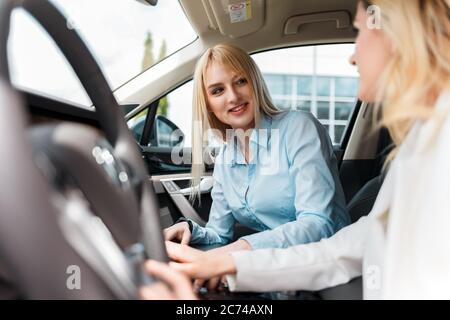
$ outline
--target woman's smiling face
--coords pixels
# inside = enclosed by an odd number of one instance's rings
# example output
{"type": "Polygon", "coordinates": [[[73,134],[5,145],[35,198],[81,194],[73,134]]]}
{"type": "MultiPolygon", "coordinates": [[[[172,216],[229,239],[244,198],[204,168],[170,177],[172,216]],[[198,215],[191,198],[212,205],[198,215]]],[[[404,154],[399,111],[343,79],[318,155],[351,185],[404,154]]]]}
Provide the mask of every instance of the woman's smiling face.
{"type": "Polygon", "coordinates": [[[206,71],[204,79],[204,84],[209,112],[213,112],[217,119],[223,123],[228,125],[235,129],[241,129],[246,130],[254,127],[255,121],[254,103],[252,86],[244,76],[235,73],[232,69],[217,62],[212,62],[206,71]]]}

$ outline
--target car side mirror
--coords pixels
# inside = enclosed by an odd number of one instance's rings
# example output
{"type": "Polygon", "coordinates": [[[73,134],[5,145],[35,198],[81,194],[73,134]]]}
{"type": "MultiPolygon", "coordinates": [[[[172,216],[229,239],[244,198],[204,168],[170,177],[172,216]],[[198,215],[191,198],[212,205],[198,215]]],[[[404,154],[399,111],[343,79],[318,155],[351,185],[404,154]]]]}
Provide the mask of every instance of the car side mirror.
{"type": "Polygon", "coordinates": [[[169,147],[169,148],[182,146],[185,137],[183,132],[171,121],[162,115],[156,115],[151,134],[150,139],[150,146],[159,147],[169,147]]]}
{"type": "Polygon", "coordinates": [[[158,1],[159,0],[135,0],[143,4],[147,5],[156,6],[158,1]]]}

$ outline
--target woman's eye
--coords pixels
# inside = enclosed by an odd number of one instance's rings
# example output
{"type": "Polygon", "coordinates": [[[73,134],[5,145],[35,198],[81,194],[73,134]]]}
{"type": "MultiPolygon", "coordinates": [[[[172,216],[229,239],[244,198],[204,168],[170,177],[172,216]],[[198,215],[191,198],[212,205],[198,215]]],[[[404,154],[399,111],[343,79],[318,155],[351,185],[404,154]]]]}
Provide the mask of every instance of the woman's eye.
{"type": "Polygon", "coordinates": [[[247,83],[247,80],[244,78],[242,78],[240,79],[236,82],[239,86],[240,85],[247,83]]]}
{"type": "Polygon", "coordinates": [[[222,92],[222,88],[216,88],[212,90],[211,93],[212,95],[216,95],[222,92]]]}

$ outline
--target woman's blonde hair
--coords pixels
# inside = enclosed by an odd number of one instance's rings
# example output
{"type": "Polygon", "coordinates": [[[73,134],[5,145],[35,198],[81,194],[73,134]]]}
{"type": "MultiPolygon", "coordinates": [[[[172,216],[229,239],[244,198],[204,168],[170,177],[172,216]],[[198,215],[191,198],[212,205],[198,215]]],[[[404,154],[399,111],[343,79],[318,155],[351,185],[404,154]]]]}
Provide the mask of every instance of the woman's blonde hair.
{"type": "MultiPolygon", "coordinates": [[[[204,171],[204,156],[203,158],[204,142],[208,139],[207,132],[208,129],[213,129],[214,135],[223,142],[226,142],[226,130],[232,127],[220,121],[213,113],[208,111],[208,106],[205,87],[205,76],[208,69],[213,63],[218,63],[230,69],[236,74],[245,78],[251,86],[254,104],[255,120],[255,127],[258,127],[261,114],[271,116],[281,112],[272,102],[266,85],[262,75],[258,67],[252,58],[243,50],[235,46],[227,44],[220,44],[206,50],[206,51],[197,62],[194,74],[193,114],[192,157],[192,181],[191,186],[198,186],[204,171]]],[[[200,190],[196,190],[192,187],[191,202],[200,194],[200,190]]]]}
{"type": "Polygon", "coordinates": [[[429,118],[433,113],[433,106],[439,94],[443,91],[449,89],[450,69],[450,0],[372,0],[362,2],[366,9],[371,5],[377,6],[381,15],[381,29],[391,41],[393,48],[392,57],[383,71],[377,86],[376,100],[378,104],[375,115],[381,118],[381,124],[388,129],[395,145],[393,150],[387,158],[388,162],[394,158],[398,147],[402,143],[415,120],[429,118]]]}

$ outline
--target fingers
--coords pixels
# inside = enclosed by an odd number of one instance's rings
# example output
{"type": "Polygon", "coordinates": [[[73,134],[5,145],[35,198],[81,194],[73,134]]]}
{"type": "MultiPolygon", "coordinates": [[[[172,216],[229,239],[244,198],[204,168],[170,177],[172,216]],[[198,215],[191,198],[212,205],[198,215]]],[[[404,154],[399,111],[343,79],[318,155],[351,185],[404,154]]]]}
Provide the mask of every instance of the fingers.
{"type": "Polygon", "coordinates": [[[163,232],[165,240],[171,240],[176,239],[177,233],[177,232],[176,228],[172,228],[175,226],[171,226],[173,227],[166,228],[163,232]]]}
{"type": "Polygon", "coordinates": [[[191,255],[195,256],[193,260],[189,263],[191,257],[186,258],[186,255],[190,255],[192,253],[179,253],[184,255],[182,259],[175,259],[183,263],[177,263],[171,262],[170,265],[175,269],[194,279],[211,279],[209,278],[220,276],[227,273],[228,269],[223,269],[222,264],[228,257],[228,255],[223,255],[199,251],[186,246],[178,245],[181,249],[188,250],[194,250],[191,255]]]}
{"type": "Polygon", "coordinates": [[[221,279],[221,277],[214,277],[208,280],[204,279],[195,279],[193,286],[194,287],[194,291],[197,292],[201,289],[200,288],[204,287],[207,282],[207,288],[210,290],[214,290],[218,289],[221,279]]]}
{"type": "Polygon", "coordinates": [[[202,251],[192,248],[186,245],[183,245],[172,242],[166,241],[166,249],[168,254],[171,259],[176,261],[183,262],[192,262],[198,260],[202,258],[204,254],[202,251]]]}
{"type": "Polygon", "coordinates": [[[210,279],[209,278],[208,285],[208,289],[211,290],[216,290],[218,287],[221,277],[214,277],[210,279]]]}
{"type": "Polygon", "coordinates": [[[154,284],[140,288],[139,293],[141,299],[148,300],[166,300],[173,299],[175,298],[173,293],[171,292],[167,286],[160,282],[154,284]]]}
{"type": "MultiPolygon", "coordinates": [[[[145,267],[148,272],[157,278],[168,284],[173,290],[175,296],[172,298],[181,299],[196,299],[190,280],[181,273],[169,267],[167,264],[152,260],[148,260],[145,264],[145,267]]],[[[161,293],[165,293],[162,290],[161,288],[161,293]]]]}
{"type": "Polygon", "coordinates": [[[168,241],[165,242],[166,248],[166,250],[170,259],[177,261],[184,262],[190,262],[189,258],[188,260],[185,253],[184,252],[184,248],[187,247],[176,243],[168,241]]]}
{"type": "Polygon", "coordinates": [[[228,287],[228,285],[227,276],[225,275],[223,275],[220,280],[221,283],[223,287],[228,287]]]}
{"type": "Polygon", "coordinates": [[[164,235],[165,240],[169,240],[167,241],[174,240],[181,240],[181,244],[189,244],[191,238],[191,234],[188,223],[186,222],[182,222],[174,225],[168,228],[164,229],[163,233],[164,235]]]}
{"type": "Polygon", "coordinates": [[[182,235],[181,244],[184,245],[188,245],[190,243],[191,235],[190,231],[186,230],[185,230],[182,235]]]}
{"type": "Polygon", "coordinates": [[[197,273],[198,273],[195,269],[195,265],[192,263],[185,263],[169,262],[170,267],[175,270],[182,273],[192,279],[197,278],[197,273]]]}
{"type": "Polygon", "coordinates": [[[145,267],[148,272],[157,278],[162,280],[170,284],[171,284],[178,281],[184,282],[182,281],[186,278],[184,276],[164,263],[159,262],[154,260],[149,260],[145,262],[145,267]]]}
{"type": "Polygon", "coordinates": [[[197,292],[205,285],[203,284],[207,281],[204,279],[197,279],[194,281],[193,288],[194,286],[194,291],[197,292]]]}
{"type": "Polygon", "coordinates": [[[216,269],[209,267],[207,263],[205,264],[201,262],[183,263],[169,262],[170,266],[174,269],[179,271],[184,274],[193,279],[195,279],[193,286],[195,292],[198,292],[200,288],[204,287],[206,282],[208,289],[213,290],[217,289],[221,280],[221,276],[217,274],[216,269]]]}
{"type": "Polygon", "coordinates": [[[166,264],[153,260],[149,260],[145,263],[145,267],[148,272],[157,278],[167,283],[174,288],[177,286],[188,287],[186,288],[191,289],[190,281],[181,273],[171,268],[166,264]]]}

